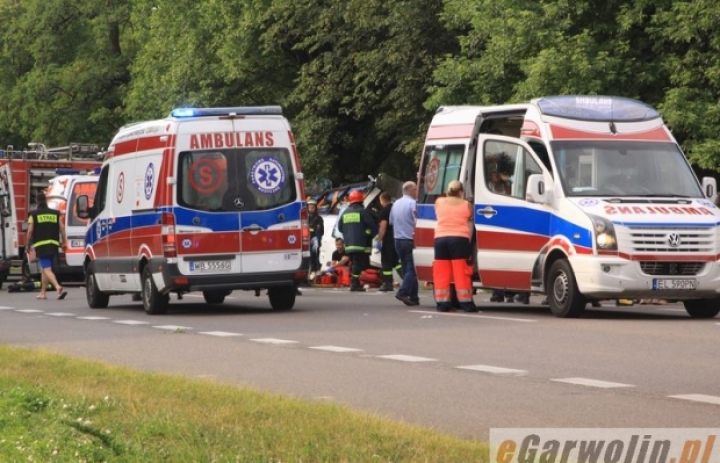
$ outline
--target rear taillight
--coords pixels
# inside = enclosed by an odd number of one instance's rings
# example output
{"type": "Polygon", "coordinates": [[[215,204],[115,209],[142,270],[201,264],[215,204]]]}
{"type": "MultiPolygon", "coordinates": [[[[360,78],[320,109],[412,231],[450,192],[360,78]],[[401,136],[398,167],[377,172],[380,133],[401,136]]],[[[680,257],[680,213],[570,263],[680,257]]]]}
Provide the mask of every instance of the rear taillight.
{"type": "Polygon", "coordinates": [[[175,232],[175,219],[174,214],[165,212],[161,214],[161,230],[163,253],[164,257],[169,258],[177,257],[176,239],[175,232]]]}
{"type": "Polygon", "coordinates": [[[310,233],[308,219],[308,213],[307,208],[303,207],[300,214],[301,220],[301,225],[302,247],[302,251],[309,251],[310,247],[310,233]]]}

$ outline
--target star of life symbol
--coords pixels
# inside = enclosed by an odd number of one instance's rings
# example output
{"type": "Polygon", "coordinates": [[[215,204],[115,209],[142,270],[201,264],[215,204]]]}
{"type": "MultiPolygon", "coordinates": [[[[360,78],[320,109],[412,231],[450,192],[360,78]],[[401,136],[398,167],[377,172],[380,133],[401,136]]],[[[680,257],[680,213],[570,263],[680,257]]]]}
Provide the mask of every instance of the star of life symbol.
{"type": "Polygon", "coordinates": [[[251,171],[251,181],[254,187],[260,192],[264,194],[273,194],[282,189],[285,183],[286,177],[283,167],[277,160],[269,157],[262,157],[253,164],[251,171]]]}
{"type": "Polygon", "coordinates": [[[154,167],[152,163],[150,163],[146,170],[144,182],[144,191],[146,199],[149,200],[152,194],[153,189],[154,171],[154,167]]]}

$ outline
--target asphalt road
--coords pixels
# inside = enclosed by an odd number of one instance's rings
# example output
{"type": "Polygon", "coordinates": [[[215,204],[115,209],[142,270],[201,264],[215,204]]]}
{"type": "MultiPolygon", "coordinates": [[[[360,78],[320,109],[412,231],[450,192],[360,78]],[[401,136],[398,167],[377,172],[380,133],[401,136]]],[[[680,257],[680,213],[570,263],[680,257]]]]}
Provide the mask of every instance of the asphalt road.
{"type": "Polygon", "coordinates": [[[718,427],[720,423],[720,317],[710,320],[690,320],[681,305],[617,307],[608,302],[577,320],[555,319],[535,296],[531,305],[490,304],[488,294],[477,294],[476,301],[482,310],[480,314],[435,313],[430,292],[422,292],[420,307],[408,307],[395,300],[392,294],[328,289],[305,289],[292,312],[272,312],[266,297],[235,291],[222,306],[207,306],[199,295],[188,295],[181,301],[173,300],[170,314],[149,317],[129,296],[112,297],[109,309],[88,309],[82,288],[71,288],[67,300],[35,300],[35,293],[0,293],[0,343],[44,348],[77,357],[101,360],[138,369],[201,377],[309,399],[342,403],[350,407],[471,438],[487,439],[490,427],[718,427]]]}

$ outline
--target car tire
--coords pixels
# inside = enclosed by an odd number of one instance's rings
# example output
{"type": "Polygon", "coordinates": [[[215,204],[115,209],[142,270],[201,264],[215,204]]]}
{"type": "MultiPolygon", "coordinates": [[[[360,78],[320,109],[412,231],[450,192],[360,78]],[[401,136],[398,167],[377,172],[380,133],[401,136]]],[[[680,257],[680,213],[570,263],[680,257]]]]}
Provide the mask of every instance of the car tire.
{"type": "Polygon", "coordinates": [[[96,279],[96,275],[94,269],[94,263],[90,262],[87,266],[85,280],[86,296],[89,307],[93,309],[99,309],[108,307],[110,295],[99,290],[96,279]]]}
{"type": "Polygon", "coordinates": [[[273,310],[280,311],[291,310],[294,306],[296,298],[296,290],[294,286],[281,286],[279,287],[272,287],[268,289],[268,297],[273,310]]]}
{"type": "Polygon", "coordinates": [[[160,293],[155,285],[149,265],[146,265],[143,270],[142,279],[142,297],[143,307],[146,313],[150,315],[164,314],[168,311],[169,299],[169,295],[160,293]]]}

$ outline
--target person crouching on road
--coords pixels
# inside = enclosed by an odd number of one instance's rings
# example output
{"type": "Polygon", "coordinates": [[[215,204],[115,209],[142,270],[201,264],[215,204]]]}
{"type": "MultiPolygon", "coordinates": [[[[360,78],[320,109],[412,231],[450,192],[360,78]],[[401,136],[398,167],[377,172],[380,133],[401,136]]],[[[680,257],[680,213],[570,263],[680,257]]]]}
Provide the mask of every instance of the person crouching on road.
{"type": "Polygon", "coordinates": [[[45,194],[40,192],[36,197],[37,208],[29,214],[28,220],[27,243],[32,243],[41,268],[41,287],[37,299],[46,299],[46,290],[49,283],[57,290],[58,299],[64,299],[68,293],[60,286],[52,269],[53,261],[57,257],[60,248],[64,246],[65,236],[64,224],[60,219],[60,212],[48,207],[45,194]]]}
{"type": "Polygon", "coordinates": [[[471,203],[463,198],[464,187],[460,181],[454,180],[449,183],[446,197],[439,197],[435,203],[435,211],[437,219],[434,242],[433,283],[433,287],[437,310],[443,312],[449,311],[452,306],[452,299],[450,289],[450,284],[454,283],[458,301],[462,310],[468,312],[476,312],[477,308],[473,300],[471,275],[472,268],[468,261],[471,257],[471,234],[473,227],[473,207],[471,203]]]}
{"type": "Polygon", "coordinates": [[[352,270],[350,291],[365,291],[359,280],[361,272],[369,267],[372,244],[372,239],[377,233],[377,225],[371,214],[364,208],[363,203],[364,195],[358,190],[354,190],[348,195],[349,205],[339,218],[338,231],[343,234],[346,251],[352,262],[352,270]]]}

